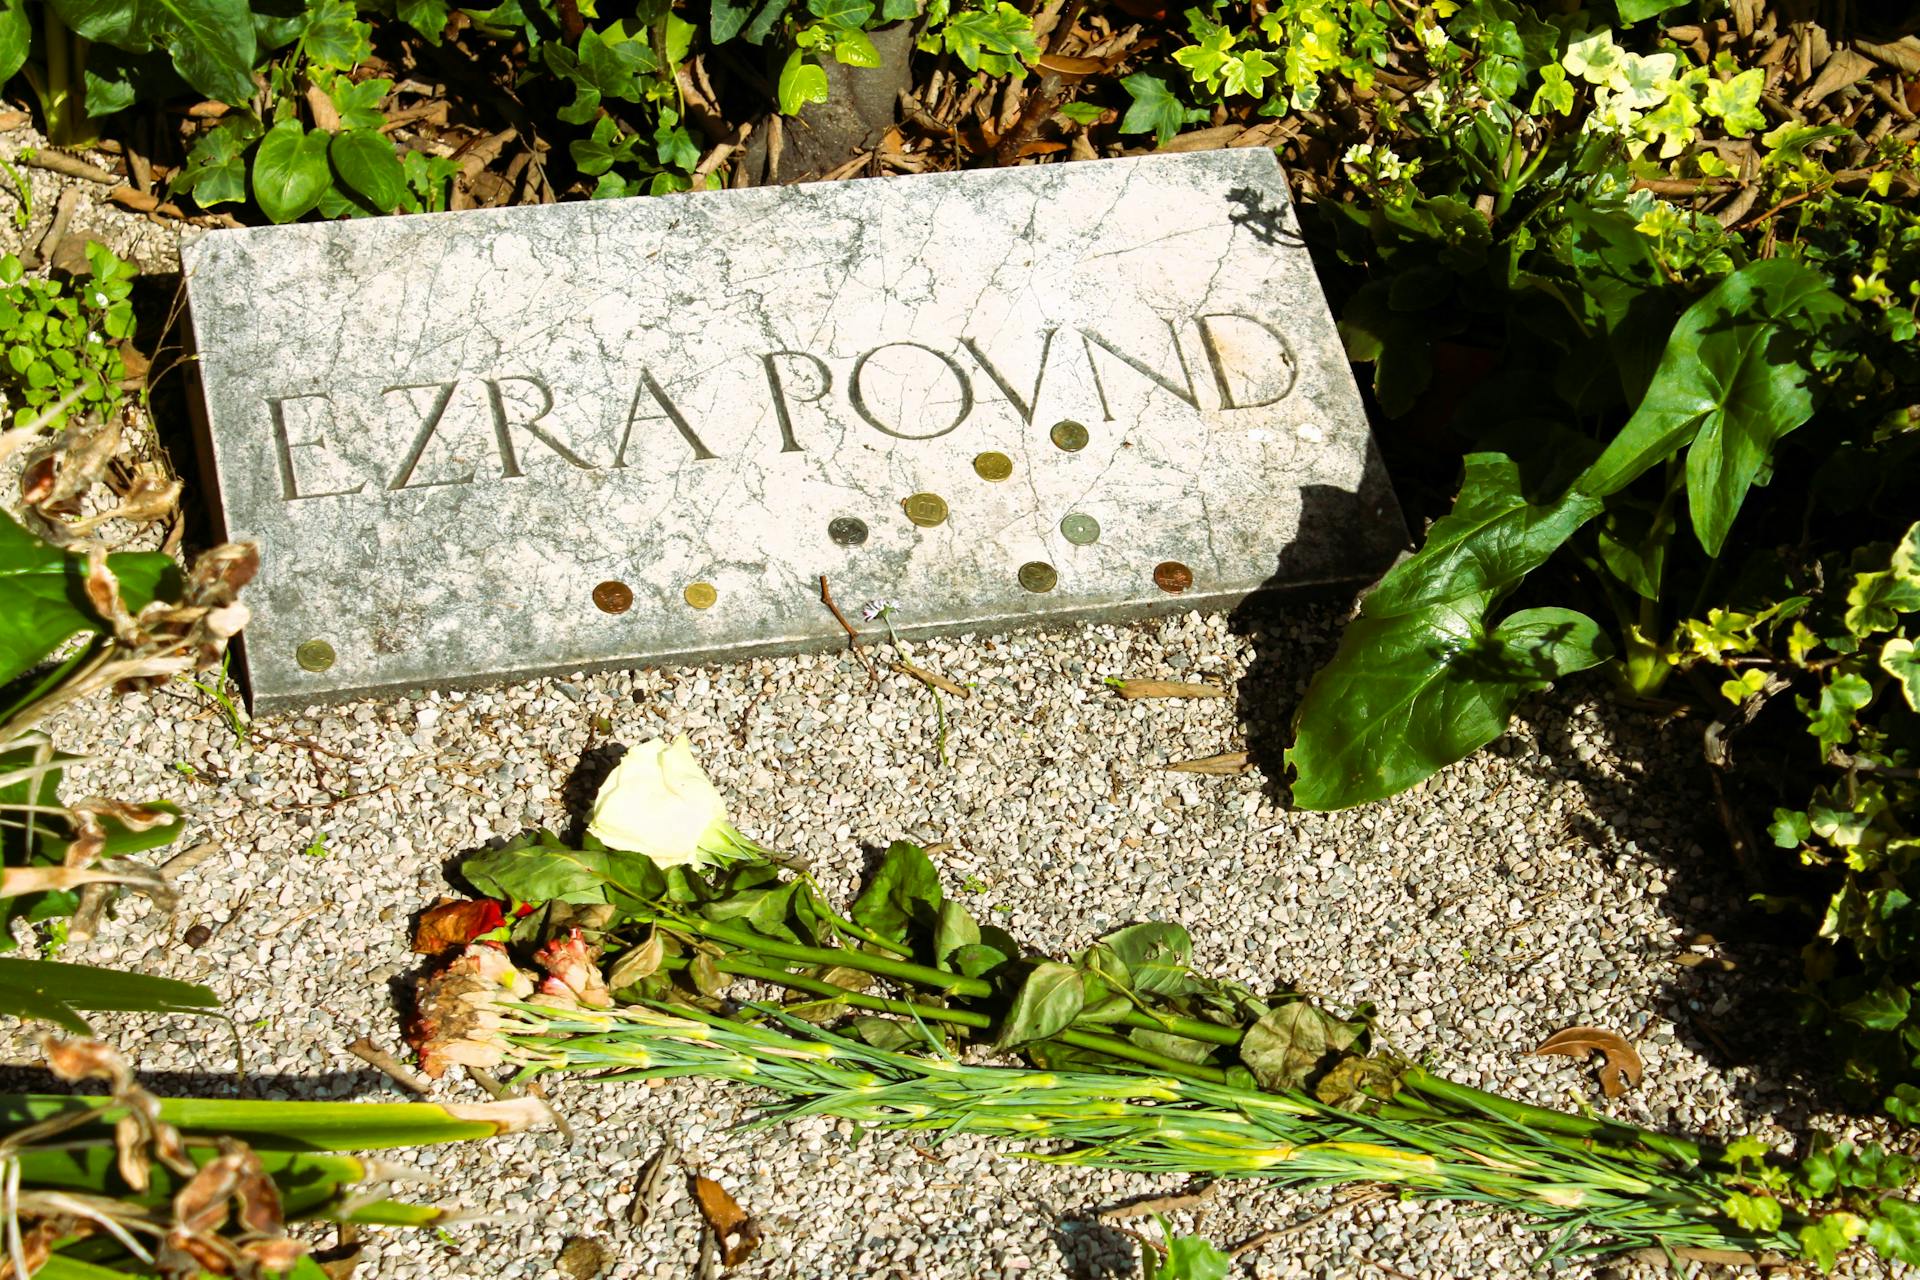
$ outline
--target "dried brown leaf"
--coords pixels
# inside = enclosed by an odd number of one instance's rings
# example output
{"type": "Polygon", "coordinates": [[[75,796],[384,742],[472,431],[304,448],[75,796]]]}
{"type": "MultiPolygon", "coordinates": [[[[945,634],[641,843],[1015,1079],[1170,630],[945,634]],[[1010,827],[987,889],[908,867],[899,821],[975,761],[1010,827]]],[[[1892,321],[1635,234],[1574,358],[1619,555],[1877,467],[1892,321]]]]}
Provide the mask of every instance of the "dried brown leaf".
{"type": "Polygon", "coordinates": [[[1162,771],[1192,773],[1213,776],[1236,776],[1248,772],[1252,767],[1248,751],[1236,751],[1187,760],[1164,766],[1162,771]]]}
{"type": "Polygon", "coordinates": [[[1219,698],[1228,696],[1228,690],[1220,686],[1197,683],[1151,680],[1118,680],[1110,682],[1110,686],[1124,699],[1164,698],[1175,699],[1219,698]]]}
{"type": "Polygon", "coordinates": [[[760,1241],[761,1235],[758,1225],[717,1181],[694,1174],[691,1180],[694,1198],[701,1214],[719,1244],[723,1264],[730,1268],[744,1261],[760,1241]]]}
{"type": "Polygon", "coordinates": [[[500,927],[503,922],[503,913],[498,903],[488,900],[446,900],[422,912],[413,936],[412,949],[416,954],[438,955],[450,949],[467,945],[483,934],[500,927]]]}
{"type": "Polygon", "coordinates": [[[1533,1055],[1560,1055],[1585,1059],[1589,1054],[1600,1053],[1604,1060],[1600,1068],[1600,1079],[1605,1096],[1613,1098],[1621,1096],[1629,1086],[1637,1087],[1642,1080],[1644,1068],[1640,1058],[1630,1043],[1617,1033],[1598,1028],[1574,1026],[1555,1033],[1533,1050],[1533,1055]]]}

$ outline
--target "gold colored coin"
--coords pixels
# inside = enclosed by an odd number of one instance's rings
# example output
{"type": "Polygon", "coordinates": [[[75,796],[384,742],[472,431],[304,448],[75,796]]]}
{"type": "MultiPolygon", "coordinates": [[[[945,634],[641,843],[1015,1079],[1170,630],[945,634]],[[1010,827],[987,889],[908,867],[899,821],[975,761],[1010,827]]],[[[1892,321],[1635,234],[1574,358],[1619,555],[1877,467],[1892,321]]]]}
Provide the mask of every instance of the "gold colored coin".
{"type": "Polygon", "coordinates": [[[930,493],[919,493],[906,498],[902,504],[908,519],[917,526],[928,528],[939,526],[947,520],[949,512],[947,503],[938,495],[930,493]]]}
{"type": "Polygon", "coordinates": [[[1051,591],[1057,583],[1058,575],[1053,566],[1043,562],[1028,562],[1022,566],[1018,572],[1018,580],[1023,588],[1034,593],[1045,593],[1051,591]]]}
{"type": "Polygon", "coordinates": [[[1010,477],[1013,471],[1013,462],[1004,453],[990,451],[977,454],[973,461],[974,470],[982,478],[991,482],[1003,481],[1010,477]]]}
{"type": "Polygon", "coordinates": [[[711,607],[717,601],[717,591],[711,584],[704,582],[696,582],[687,586],[683,593],[686,603],[693,608],[703,610],[711,607]]]}
{"type": "Polygon", "coordinates": [[[316,673],[328,670],[336,662],[336,653],[331,644],[322,639],[312,639],[297,646],[295,657],[299,666],[307,671],[316,673]]]}
{"type": "Polygon", "coordinates": [[[1090,435],[1086,427],[1077,421],[1063,420],[1055,425],[1050,432],[1052,442],[1063,451],[1076,452],[1085,448],[1090,440],[1090,435]]]}

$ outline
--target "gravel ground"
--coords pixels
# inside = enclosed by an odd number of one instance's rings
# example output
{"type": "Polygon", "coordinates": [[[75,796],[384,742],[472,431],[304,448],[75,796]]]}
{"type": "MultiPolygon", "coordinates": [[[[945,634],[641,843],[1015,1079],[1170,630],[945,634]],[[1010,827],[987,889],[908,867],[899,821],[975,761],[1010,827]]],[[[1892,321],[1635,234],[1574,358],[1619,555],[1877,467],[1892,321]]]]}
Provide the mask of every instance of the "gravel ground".
{"type": "MultiPolygon", "coordinates": [[[[970,702],[948,701],[947,764],[939,763],[928,692],[904,676],[870,675],[846,653],[527,682],[485,691],[353,703],[260,722],[254,746],[241,747],[207,699],[187,688],[82,708],[52,729],[60,746],[95,756],[72,773],[70,792],[175,799],[195,815],[187,841],[218,840],[223,850],[184,877],[174,915],[136,902],[70,957],[204,981],[225,997],[248,1042],[248,1065],[270,1096],[393,1098],[399,1091],[344,1051],[362,1033],[401,1054],[391,987],[416,966],[405,942],[409,915],[446,890],[449,858],[537,824],[564,829],[582,798],[570,776],[601,747],[686,731],[749,835],[812,860],[830,894],[848,894],[871,855],[896,836],[954,845],[938,858],[948,890],[1036,946],[1062,953],[1137,917],[1175,918],[1192,931],[1200,964],[1261,988],[1292,982],[1342,1005],[1372,1002],[1387,1042],[1456,1078],[1553,1106],[1589,1105],[1645,1125],[1727,1136],[1756,1131],[1778,1140],[1807,1120],[1805,1100],[1785,1083],[1724,1062],[1738,991],[1693,931],[1738,909],[1738,893],[1716,875],[1712,806],[1692,790],[1686,739],[1568,692],[1531,706],[1507,739],[1392,802],[1342,814],[1294,813],[1275,805],[1260,774],[1218,779],[1157,771],[1153,766],[1267,739],[1338,631],[1333,610],[1299,606],[1244,635],[1222,614],[916,644],[916,661],[976,687],[970,702]],[[1551,1032],[1581,1022],[1635,1036],[1649,1070],[1644,1088],[1608,1104],[1580,1065],[1524,1055],[1551,1032]],[[1242,701],[1123,702],[1100,684],[1105,676],[1227,679],[1242,701]],[[197,951],[181,938],[197,922],[215,931],[197,951]]],[[[818,1120],[743,1133],[751,1095],[706,1083],[600,1086],[567,1080],[550,1092],[576,1136],[539,1133],[410,1156],[440,1201],[502,1219],[435,1235],[376,1231],[360,1275],[549,1277],[568,1238],[592,1236],[608,1247],[608,1278],[690,1276],[699,1221],[677,1175],[645,1230],[626,1225],[637,1172],[662,1142],[731,1190],[769,1229],[743,1277],[1126,1276],[1133,1243],[1094,1215],[1129,1200],[1179,1189],[1181,1181],[1021,1164],[969,1139],[931,1148],[818,1120]]],[[[1346,1193],[1289,1193],[1241,1186],[1174,1220],[1227,1244],[1296,1222],[1299,1228],[1240,1258],[1238,1275],[1476,1277],[1524,1273],[1541,1243],[1517,1218],[1387,1200],[1316,1216],[1346,1193]]],[[[221,1093],[234,1060],[228,1035],[205,1024],[122,1018],[108,1025],[159,1083],[221,1093]]],[[[445,1097],[479,1098],[472,1082],[448,1080],[445,1097]]]]}

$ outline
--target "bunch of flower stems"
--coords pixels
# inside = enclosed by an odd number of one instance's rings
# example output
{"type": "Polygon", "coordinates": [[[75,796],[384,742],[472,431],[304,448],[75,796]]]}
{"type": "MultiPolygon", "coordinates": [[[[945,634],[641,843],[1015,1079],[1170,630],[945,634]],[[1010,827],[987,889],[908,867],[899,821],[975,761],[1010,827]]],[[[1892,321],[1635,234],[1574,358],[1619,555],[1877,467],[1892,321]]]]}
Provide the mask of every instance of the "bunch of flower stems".
{"type": "Polygon", "coordinates": [[[1412,1067],[1404,1072],[1392,1100],[1365,1111],[1333,1107],[1299,1091],[1263,1092],[1194,1078],[972,1065],[951,1056],[923,1024],[924,1052],[889,1052],[834,1034],[780,1010],[745,1004],[734,1018],[669,1007],[567,1008],[506,998],[493,1002],[497,1034],[524,1077],[547,1071],[602,1072],[609,1079],[709,1077],[758,1086],[780,1096],[759,1123],[820,1113],[876,1129],[978,1134],[1030,1144],[1026,1158],[1144,1172],[1260,1179],[1290,1187],[1356,1182],[1392,1184],[1413,1197],[1474,1201],[1531,1214],[1552,1233],[1549,1253],[1612,1251],[1640,1247],[1799,1252],[1793,1212],[1772,1232],[1746,1231],[1728,1219],[1722,1203],[1742,1185],[1718,1153],[1692,1143],[1605,1121],[1564,1115],[1461,1086],[1412,1067]]]}

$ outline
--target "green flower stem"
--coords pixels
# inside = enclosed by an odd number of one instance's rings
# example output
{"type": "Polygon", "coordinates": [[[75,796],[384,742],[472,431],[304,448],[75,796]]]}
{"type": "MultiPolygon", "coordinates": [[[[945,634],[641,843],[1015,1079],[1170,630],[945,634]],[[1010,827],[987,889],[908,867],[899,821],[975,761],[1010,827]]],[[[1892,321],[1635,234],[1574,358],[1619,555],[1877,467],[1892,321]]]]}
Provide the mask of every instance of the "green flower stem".
{"type": "MultiPolygon", "coordinates": [[[[724,957],[714,962],[717,970],[738,976],[753,978],[798,991],[819,995],[853,1008],[984,1030],[991,1027],[994,1019],[983,1013],[874,996],[840,987],[832,983],[734,957],[724,957]]],[[[1097,1033],[1064,1029],[1050,1038],[1059,1043],[1106,1054],[1185,1079],[1224,1084],[1227,1078],[1223,1071],[1183,1061],[1142,1047],[1120,1038],[1097,1033]]],[[[692,962],[675,957],[664,962],[666,969],[681,969],[692,962]]]]}
{"type": "Polygon", "coordinates": [[[1607,1142],[1611,1147],[1640,1148],[1689,1167],[1723,1163],[1721,1154],[1692,1142],[1611,1121],[1569,1115],[1489,1093],[1439,1077],[1419,1067],[1410,1067],[1401,1078],[1402,1085],[1427,1098],[1450,1104],[1453,1109],[1494,1115],[1542,1133],[1585,1140],[1607,1142]]]}
{"type": "Polygon", "coordinates": [[[835,912],[810,877],[805,877],[805,883],[810,905],[821,918],[843,933],[881,948],[899,958],[911,960],[912,953],[911,949],[874,933],[835,912]]]}
{"type": "MultiPolygon", "coordinates": [[[[821,948],[783,942],[726,925],[680,915],[662,915],[657,922],[760,955],[800,965],[850,968],[964,998],[988,998],[995,994],[992,984],[982,979],[968,977],[908,961],[892,959],[849,948],[821,948]]],[[[1226,1046],[1237,1046],[1244,1033],[1243,1029],[1219,1025],[1191,1018],[1134,1011],[1119,1019],[1120,1025],[1164,1032],[1185,1038],[1226,1046]]]]}

